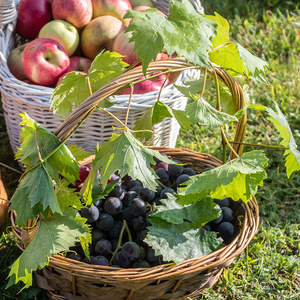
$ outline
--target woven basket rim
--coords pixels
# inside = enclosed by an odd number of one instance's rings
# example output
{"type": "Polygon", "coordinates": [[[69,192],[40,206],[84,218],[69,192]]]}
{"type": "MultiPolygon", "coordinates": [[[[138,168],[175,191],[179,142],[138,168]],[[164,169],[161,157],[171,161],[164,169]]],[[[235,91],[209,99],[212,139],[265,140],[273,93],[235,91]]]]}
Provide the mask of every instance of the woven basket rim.
{"type": "MultiPolygon", "coordinates": [[[[162,279],[189,274],[197,273],[209,269],[213,269],[231,260],[244,250],[258,231],[259,221],[259,207],[254,196],[247,204],[243,204],[245,211],[245,217],[243,227],[231,243],[216,251],[208,255],[183,261],[176,265],[167,264],[145,269],[122,269],[111,267],[92,265],[83,262],[79,262],[62,256],[58,254],[51,256],[49,266],[58,268],[66,271],[70,273],[74,276],[78,276],[100,278],[108,283],[127,280],[132,282],[137,281],[139,282],[144,281],[162,279]]],[[[171,155],[183,155],[201,157],[205,160],[211,159],[216,165],[222,165],[221,161],[210,154],[204,153],[199,153],[192,150],[181,148],[153,147],[153,149],[171,155]]],[[[21,238],[21,232],[15,222],[16,212],[12,211],[11,216],[11,220],[14,232],[17,237],[21,238]]],[[[82,162],[87,165],[94,157],[90,157],[82,162]]],[[[17,244],[20,249],[25,250],[21,244],[17,244]]]]}

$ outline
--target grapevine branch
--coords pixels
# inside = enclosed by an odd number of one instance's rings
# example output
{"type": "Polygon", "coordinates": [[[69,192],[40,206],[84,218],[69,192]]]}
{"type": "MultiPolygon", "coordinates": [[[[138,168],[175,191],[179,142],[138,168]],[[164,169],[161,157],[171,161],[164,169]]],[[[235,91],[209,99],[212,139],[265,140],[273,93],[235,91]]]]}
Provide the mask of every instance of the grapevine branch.
{"type": "Polygon", "coordinates": [[[124,128],[123,130],[123,134],[125,134],[127,126],[128,119],[130,108],[131,101],[133,93],[134,88],[132,84],[130,84],[131,91],[128,105],[126,113],[125,122],[124,128]]]}
{"type": "Polygon", "coordinates": [[[258,144],[252,143],[248,143],[233,141],[232,141],[229,143],[236,144],[237,144],[249,146],[256,146],[260,147],[273,148],[277,149],[290,150],[290,147],[279,146],[275,145],[258,144]]]}
{"type": "Polygon", "coordinates": [[[167,76],[164,81],[161,87],[158,95],[157,102],[161,101],[160,100],[161,95],[163,87],[164,87],[166,82],[170,75],[170,73],[167,73],[167,76]]]}
{"type": "Polygon", "coordinates": [[[207,69],[205,69],[204,78],[203,87],[200,97],[201,99],[203,97],[206,85],[207,73],[207,69]]]}
{"type": "Polygon", "coordinates": [[[37,150],[40,162],[41,162],[42,164],[43,160],[41,156],[41,153],[40,152],[38,143],[36,134],[38,129],[39,128],[36,128],[34,133],[34,137],[37,150]]]}

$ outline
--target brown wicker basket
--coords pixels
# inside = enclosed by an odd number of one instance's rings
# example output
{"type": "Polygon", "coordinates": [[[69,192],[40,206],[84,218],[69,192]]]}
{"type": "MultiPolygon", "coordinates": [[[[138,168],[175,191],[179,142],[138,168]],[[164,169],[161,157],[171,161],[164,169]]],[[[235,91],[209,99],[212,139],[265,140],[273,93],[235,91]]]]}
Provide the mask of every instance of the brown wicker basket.
{"type": "MultiPolygon", "coordinates": [[[[218,279],[224,267],[230,265],[234,258],[244,250],[258,230],[259,220],[259,209],[255,197],[244,206],[245,212],[244,221],[237,235],[231,243],[207,256],[186,260],[176,265],[167,264],[145,269],[121,269],[110,267],[91,265],[66,258],[58,254],[50,258],[49,266],[36,273],[37,284],[48,293],[50,299],[62,299],[75,300],[79,299],[100,300],[119,300],[182,299],[196,299],[206,289],[212,286],[218,279]]],[[[64,141],[82,120],[86,114],[102,100],[111,95],[125,85],[142,76],[140,67],[122,75],[105,86],[91,96],[70,115],[54,134],[64,141]]],[[[195,169],[202,170],[206,167],[216,167],[222,164],[220,160],[208,154],[199,153],[186,149],[174,149],[163,147],[152,147],[168,155],[172,159],[178,159],[185,163],[191,163],[195,169]]],[[[226,71],[216,68],[216,74],[226,85],[230,89],[237,111],[245,106],[245,102],[242,89],[238,84],[226,71]]],[[[171,59],[173,60],[154,62],[149,65],[148,73],[169,69],[173,70],[184,67],[191,66],[182,59],[171,59]]],[[[235,141],[243,142],[246,124],[246,115],[243,116],[236,126],[235,141]]],[[[15,224],[16,213],[12,212],[11,217],[14,233],[21,239],[21,231],[15,224]]],[[[236,143],[233,147],[240,156],[242,153],[242,147],[236,143]]],[[[24,249],[24,244],[18,244],[19,248],[24,249]]],[[[82,163],[89,163],[92,157],[82,163]]]]}
{"type": "Polygon", "coordinates": [[[8,207],[9,201],[0,175],[0,236],[3,231],[4,231],[6,223],[8,216],[8,207]]]}

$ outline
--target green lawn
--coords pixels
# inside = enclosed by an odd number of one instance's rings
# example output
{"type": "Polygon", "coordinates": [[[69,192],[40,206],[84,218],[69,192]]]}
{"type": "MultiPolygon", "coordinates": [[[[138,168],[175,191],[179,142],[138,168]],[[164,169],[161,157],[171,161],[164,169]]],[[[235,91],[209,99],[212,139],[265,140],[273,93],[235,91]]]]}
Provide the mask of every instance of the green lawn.
{"type": "MultiPolygon", "coordinates": [[[[256,196],[260,206],[261,220],[260,230],[244,253],[237,257],[232,265],[227,268],[219,281],[199,299],[246,299],[300,299],[300,178],[299,173],[287,178],[284,171],[284,163],[280,157],[282,150],[268,149],[265,154],[270,158],[268,170],[268,178],[256,196]]],[[[260,103],[267,106],[272,106],[272,101],[276,101],[287,117],[295,136],[297,143],[300,144],[300,120],[299,116],[300,98],[300,11],[296,1],[264,0],[260,1],[217,0],[204,3],[206,13],[211,14],[215,11],[230,21],[232,37],[252,52],[258,55],[269,63],[267,74],[270,85],[266,86],[258,83],[253,83],[249,92],[251,103],[260,103]]],[[[8,267],[19,254],[19,250],[15,246],[12,235],[0,238],[0,299],[16,299],[20,300],[35,299],[46,299],[42,291],[35,287],[25,290],[18,294],[20,286],[4,290],[6,283],[5,279],[8,273],[8,267]]],[[[196,127],[187,132],[181,132],[176,146],[190,148],[197,151],[207,152],[220,157],[220,148],[216,142],[220,138],[203,128],[196,127]]],[[[274,126],[267,120],[265,115],[252,112],[248,114],[248,131],[244,141],[250,143],[279,144],[280,138],[274,131],[274,126]]],[[[8,140],[2,115],[0,115],[0,162],[4,162],[17,169],[19,165],[13,161],[13,156],[8,144],[8,140]]],[[[10,197],[17,184],[18,174],[0,166],[1,177],[6,184],[10,197]]]]}

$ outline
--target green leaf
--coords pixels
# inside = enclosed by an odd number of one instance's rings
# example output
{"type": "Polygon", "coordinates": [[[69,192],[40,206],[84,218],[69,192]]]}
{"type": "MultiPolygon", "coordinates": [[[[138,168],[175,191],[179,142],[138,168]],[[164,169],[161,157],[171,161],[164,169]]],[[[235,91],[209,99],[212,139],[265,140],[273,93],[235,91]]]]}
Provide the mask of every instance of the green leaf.
{"type": "Polygon", "coordinates": [[[88,227],[84,223],[84,219],[82,218],[76,217],[76,211],[73,209],[68,209],[63,216],[55,213],[49,220],[40,220],[37,226],[37,230],[32,240],[26,249],[12,265],[9,275],[10,279],[7,286],[8,287],[20,281],[24,283],[26,288],[32,285],[32,272],[40,268],[42,268],[49,263],[49,258],[53,255],[67,249],[71,246],[73,246],[80,236],[84,237],[87,235],[88,227]]]}
{"type": "MultiPolygon", "coordinates": [[[[60,83],[55,89],[52,95],[50,108],[62,118],[66,118],[73,109],[79,105],[91,95],[90,88],[91,86],[92,93],[93,93],[109,82],[123,73],[128,65],[122,61],[122,55],[114,52],[104,51],[106,52],[98,54],[92,63],[87,75],[82,74],[79,72],[72,72],[66,75],[60,83]],[[89,81],[91,83],[89,88],[89,81]]],[[[107,101],[103,101],[103,105],[107,107],[111,106],[115,103],[110,102],[106,100],[107,101]]]]}
{"type": "Polygon", "coordinates": [[[269,120],[274,123],[275,127],[279,131],[279,135],[282,139],[279,144],[290,149],[284,151],[284,156],[286,156],[286,160],[285,165],[288,179],[292,173],[300,170],[300,153],[297,149],[297,145],[292,133],[292,131],[288,123],[286,118],[279,108],[278,103],[274,102],[275,108],[276,106],[277,113],[270,108],[266,107],[262,105],[252,105],[248,108],[253,108],[257,110],[266,110],[270,116],[269,120]]]}
{"type": "Polygon", "coordinates": [[[246,69],[247,73],[247,75],[263,83],[268,85],[269,84],[266,77],[265,72],[265,66],[268,67],[268,63],[250,53],[250,52],[239,44],[237,42],[237,48],[240,54],[240,56],[246,69]]]}
{"type": "Polygon", "coordinates": [[[137,51],[137,57],[141,58],[144,75],[151,60],[155,60],[158,53],[161,53],[164,47],[169,56],[176,52],[179,57],[183,56],[189,61],[201,67],[211,69],[209,62],[207,50],[210,50],[211,42],[216,33],[217,24],[205,18],[196,12],[191,3],[187,0],[181,0],[179,1],[169,1],[169,15],[167,19],[159,13],[157,9],[150,9],[145,12],[129,11],[125,14],[124,18],[134,18],[126,30],[126,32],[132,31],[132,36],[129,42],[135,42],[134,50],[137,51]]]}
{"type": "Polygon", "coordinates": [[[168,163],[173,163],[172,161],[161,155],[158,151],[152,150],[144,146],[143,144],[133,137],[131,133],[127,131],[125,134],[113,134],[109,141],[102,143],[96,153],[95,162],[92,169],[96,170],[100,169],[101,181],[105,187],[108,179],[110,178],[112,174],[118,171],[119,176],[122,178],[126,173],[134,179],[138,179],[143,183],[144,187],[148,188],[152,190],[156,190],[157,183],[154,179],[158,178],[152,168],[150,168],[150,164],[155,165],[154,156],[168,163]]]}
{"type": "Polygon", "coordinates": [[[197,202],[193,205],[182,205],[177,202],[177,198],[173,195],[169,194],[167,199],[161,199],[162,204],[156,207],[156,212],[150,215],[151,217],[163,219],[169,223],[178,224],[182,224],[187,220],[198,226],[202,226],[206,223],[217,218],[220,214],[221,210],[219,206],[215,204],[213,198],[207,197],[197,202]]]}
{"type": "Polygon", "coordinates": [[[139,132],[136,132],[136,136],[141,140],[145,139],[145,141],[149,140],[152,136],[152,132],[149,132],[152,130],[152,126],[163,121],[164,118],[169,117],[174,117],[179,123],[183,129],[188,129],[191,124],[188,118],[184,114],[184,112],[178,110],[174,110],[167,105],[159,101],[157,101],[153,106],[144,113],[141,117],[136,120],[133,130],[139,132]]]}
{"type": "Polygon", "coordinates": [[[190,179],[187,183],[187,187],[180,193],[178,202],[181,204],[186,204],[195,203],[192,197],[190,201],[189,201],[187,196],[206,190],[212,190],[210,196],[215,199],[231,198],[236,201],[240,199],[246,203],[256,192],[257,186],[263,186],[263,181],[267,176],[264,169],[267,164],[267,160],[262,151],[252,151],[247,153],[246,153],[241,157],[235,159],[221,166],[206,172],[190,177],[190,179]]]}
{"type": "Polygon", "coordinates": [[[197,228],[194,224],[186,222],[179,224],[173,224],[159,218],[150,218],[152,226],[148,227],[149,231],[145,239],[145,242],[152,246],[155,251],[155,255],[163,255],[163,259],[166,261],[173,261],[176,263],[192,258],[208,255],[223,246],[221,238],[217,238],[215,232],[208,232],[201,228],[197,228]]]}
{"type": "Polygon", "coordinates": [[[201,125],[209,126],[207,127],[212,130],[226,124],[230,124],[233,121],[237,121],[239,120],[235,117],[219,111],[214,108],[206,101],[202,98],[199,98],[187,104],[186,108],[186,112],[190,120],[193,125],[197,123],[201,125]]]}
{"type": "Polygon", "coordinates": [[[77,161],[82,161],[86,158],[95,153],[93,152],[89,152],[80,147],[79,147],[76,145],[68,145],[67,147],[77,161]]]}

